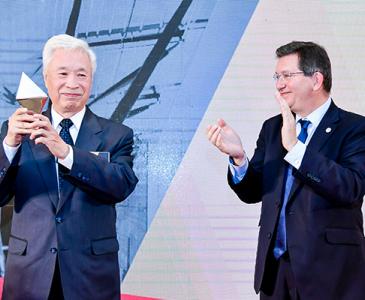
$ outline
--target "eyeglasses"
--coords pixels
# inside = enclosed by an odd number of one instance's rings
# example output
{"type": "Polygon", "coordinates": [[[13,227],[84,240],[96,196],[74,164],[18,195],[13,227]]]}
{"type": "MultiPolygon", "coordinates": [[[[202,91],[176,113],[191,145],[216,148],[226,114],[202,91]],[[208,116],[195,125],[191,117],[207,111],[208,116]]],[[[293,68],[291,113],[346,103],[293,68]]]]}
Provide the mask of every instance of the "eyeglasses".
{"type": "Polygon", "coordinates": [[[289,80],[293,77],[300,74],[304,74],[304,72],[302,71],[298,71],[296,72],[291,72],[275,73],[273,76],[274,81],[277,82],[281,80],[279,79],[284,79],[282,80],[287,81],[289,80]]]}

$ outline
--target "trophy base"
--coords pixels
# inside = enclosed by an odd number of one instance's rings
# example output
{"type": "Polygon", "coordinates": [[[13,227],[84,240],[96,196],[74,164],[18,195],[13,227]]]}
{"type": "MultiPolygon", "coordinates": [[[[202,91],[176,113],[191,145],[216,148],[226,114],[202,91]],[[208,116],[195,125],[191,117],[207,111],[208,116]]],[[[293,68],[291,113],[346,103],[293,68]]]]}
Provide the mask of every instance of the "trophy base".
{"type": "Polygon", "coordinates": [[[45,104],[47,100],[47,98],[34,98],[30,99],[17,99],[17,100],[21,106],[30,110],[36,113],[41,113],[45,104]]]}

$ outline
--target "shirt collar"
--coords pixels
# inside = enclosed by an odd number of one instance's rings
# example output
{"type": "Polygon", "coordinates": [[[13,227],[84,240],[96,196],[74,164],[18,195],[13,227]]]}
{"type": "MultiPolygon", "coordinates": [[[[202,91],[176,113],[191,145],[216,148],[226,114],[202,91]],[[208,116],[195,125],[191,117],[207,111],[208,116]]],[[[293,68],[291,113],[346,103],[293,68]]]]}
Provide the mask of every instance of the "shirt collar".
{"type": "MultiPolygon", "coordinates": [[[[68,119],[71,119],[74,125],[78,132],[80,130],[81,124],[86,111],[86,107],[85,106],[82,110],[71,117],[68,119]]],[[[60,122],[64,119],[60,114],[55,111],[53,107],[51,107],[51,112],[53,127],[56,128],[59,126],[60,122]]]]}
{"type": "MultiPolygon", "coordinates": [[[[309,120],[315,129],[318,126],[322,119],[325,114],[329,108],[329,107],[331,103],[331,97],[329,97],[325,103],[324,103],[306,117],[302,119],[309,120]]],[[[302,117],[298,114],[296,114],[296,124],[302,117]]]]}

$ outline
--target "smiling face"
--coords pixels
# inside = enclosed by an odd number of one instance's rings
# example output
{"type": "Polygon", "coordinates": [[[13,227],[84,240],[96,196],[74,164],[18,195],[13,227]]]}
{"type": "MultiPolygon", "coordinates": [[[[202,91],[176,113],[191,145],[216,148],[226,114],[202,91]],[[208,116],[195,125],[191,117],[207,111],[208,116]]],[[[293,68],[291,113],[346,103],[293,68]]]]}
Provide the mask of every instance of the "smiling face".
{"type": "MultiPolygon", "coordinates": [[[[316,87],[315,88],[316,82],[312,76],[306,76],[302,73],[299,73],[285,79],[282,75],[276,83],[276,87],[280,94],[286,101],[293,112],[304,116],[308,115],[313,109],[317,105],[313,99],[316,87]]],[[[299,68],[299,59],[297,54],[291,54],[278,58],[278,59],[275,71],[278,74],[292,73],[301,72],[299,68]]]]}
{"type": "Polygon", "coordinates": [[[90,60],[88,54],[84,51],[80,49],[69,49],[59,48],[54,51],[52,58],[48,65],[44,76],[44,80],[54,109],[61,115],[66,118],[73,116],[84,108],[88,100],[90,94],[92,83],[92,69],[90,60]]]}

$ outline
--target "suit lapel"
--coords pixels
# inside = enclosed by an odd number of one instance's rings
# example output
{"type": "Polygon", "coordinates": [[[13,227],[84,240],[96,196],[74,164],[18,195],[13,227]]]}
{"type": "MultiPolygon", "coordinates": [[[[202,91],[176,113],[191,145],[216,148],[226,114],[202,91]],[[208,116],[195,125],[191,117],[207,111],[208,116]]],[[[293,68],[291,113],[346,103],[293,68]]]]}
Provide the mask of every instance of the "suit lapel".
{"type": "MultiPolygon", "coordinates": [[[[75,146],[75,148],[81,149],[87,151],[97,151],[97,150],[101,143],[100,138],[98,135],[102,130],[102,129],[98,121],[96,116],[87,108],[84,116],[78,135],[75,146]]],[[[75,189],[75,185],[70,182],[68,176],[65,176],[65,180],[60,199],[58,203],[57,211],[61,208],[68,199],[71,199],[72,194],[75,189]]],[[[74,160],[78,158],[74,156],[74,160]]]]}
{"type": "Polygon", "coordinates": [[[320,151],[325,145],[328,139],[335,131],[339,123],[340,118],[339,114],[339,110],[337,106],[332,102],[328,110],[324,116],[315,132],[308,145],[308,149],[312,151],[320,151]]]}
{"type": "MultiPolygon", "coordinates": [[[[55,157],[51,154],[46,146],[42,144],[37,145],[32,141],[28,139],[27,143],[32,152],[33,156],[42,178],[48,191],[49,196],[51,201],[55,207],[57,207],[58,199],[58,186],[56,174],[55,157]]],[[[47,111],[43,113],[51,120],[50,113],[50,106],[47,111]]]]}
{"type": "Polygon", "coordinates": [[[80,129],[75,146],[77,148],[90,151],[95,151],[100,144],[100,138],[98,135],[102,130],[97,118],[87,107],[86,109],[85,115],[81,125],[80,129]]]}
{"type": "MultiPolygon", "coordinates": [[[[57,207],[58,197],[58,186],[56,174],[55,159],[53,155],[51,155],[47,147],[42,144],[35,145],[33,141],[28,140],[28,144],[32,152],[42,178],[48,191],[49,196],[51,201],[55,207],[57,207]]],[[[31,181],[31,177],[29,180],[31,181]]]]}
{"type": "Polygon", "coordinates": [[[275,209],[275,207],[279,206],[281,202],[284,183],[286,176],[287,164],[284,159],[286,152],[282,144],[281,134],[282,122],[281,117],[279,121],[270,128],[270,141],[266,141],[268,144],[268,149],[270,149],[269,158],[266,162],[265,168],[269,170],[269,175],[267,175],[267,178],[274,178],[278,180],[271,180],[269,184],[270,186],[269,190],[271,195],[273,195],[272,199],[275,201],[267,201],[265,205],[270,206],[270,210],[275,211],[280,211],[275,209]]]}
{"type": "Polygon", "coordinates": [[[276,173],[278,178],[277,184],[275,186],[274,195],[280,195],[280,198],[276,199],[275,204],[275,205],[279,206],[283,197],[283,191],[284,189],[288,164],[289,163],[285,162],[284,158],[286,151],[282,145],[281,140],[281,133],[279,141],[280,145],[280,151],[279,156],[275,161],[279,164],[275,167],[277,171],[276,173]]]}
{"type": "MultiPolygon", "coordinates": [[[[325,145],[329,138],[335,131],[339,123],[340,118],[339,113],[339,108],[332,102],[328,110],[325,114],[317,128],[314,133],[307,147],[307,151],[316,152],[320,152],[325,145]]],[[[294,181],[291,190],[288,201],[290,201],[293,196],[296,192],[299,187],[303,185],[302,181],[301,181],[294,177],[294,181]]]]}

